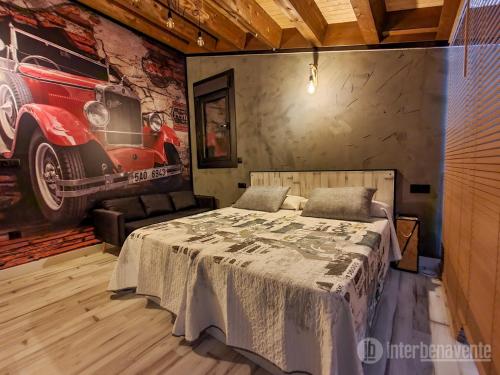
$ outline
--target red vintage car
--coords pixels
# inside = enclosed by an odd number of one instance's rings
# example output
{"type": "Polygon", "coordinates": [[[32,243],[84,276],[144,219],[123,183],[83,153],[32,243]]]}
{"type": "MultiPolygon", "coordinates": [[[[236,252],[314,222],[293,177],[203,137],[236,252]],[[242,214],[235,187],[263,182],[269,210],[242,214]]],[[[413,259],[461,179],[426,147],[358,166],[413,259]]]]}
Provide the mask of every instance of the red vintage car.
{"type": "Polygon", "coordinates": [[[0,134],[4,158],[20,158],[27,161],[33,191],[43,215],[52,222],[82,218],[85,214],[90,196],[103,191],[122,188],[145,181],[169,178],[177,182],[181,179],[182,165],[176,146],[181,145],[173,129],[165,124],[161,113],[142,113],[140,99],[132,90],[123,84],[123,78],[113,80],[109,65],[97,61],[10,25],[10,45],[0,41],[0,49],[6,57],[0,57],[0,134]],[[31,53],[25,53],[27,44],[31,53]]]}

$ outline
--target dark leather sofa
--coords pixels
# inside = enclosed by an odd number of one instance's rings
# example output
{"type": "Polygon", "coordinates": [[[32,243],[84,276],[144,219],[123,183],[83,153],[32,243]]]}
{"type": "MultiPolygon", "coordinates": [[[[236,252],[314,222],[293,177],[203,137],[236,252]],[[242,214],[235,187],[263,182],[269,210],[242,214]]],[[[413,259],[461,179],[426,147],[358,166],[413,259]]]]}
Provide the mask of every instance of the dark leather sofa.
{"type": "Polygon", "coordinates": [[[121,246],[125,240],[127,236],[135,230],[145,226],[193,215],[212,210],[216,208],[216,202],[215,197],[195,195],[190,191],[181,191],[177,192],[139,195],[122,198],[105,200],[100,203],[101,208],[94,209],[92,213],[96,234],[98,238],[107,243],[117,246],[121,246]]]}

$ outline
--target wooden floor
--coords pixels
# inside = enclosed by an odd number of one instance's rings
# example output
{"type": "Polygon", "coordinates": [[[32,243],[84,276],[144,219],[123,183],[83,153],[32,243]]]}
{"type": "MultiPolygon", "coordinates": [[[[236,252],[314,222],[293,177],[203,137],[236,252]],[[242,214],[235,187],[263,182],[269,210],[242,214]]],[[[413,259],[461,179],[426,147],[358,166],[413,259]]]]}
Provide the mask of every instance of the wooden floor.
{"type": "MultiPolygon", "coordinates": [[[[0,374],[166,374],[170,375],[233,374],[264,375],[268,373],[213,338],[206,337],[191,345],[171,335],[171,315],[145,299],[131,294],[113,295],[105,290],[116,259],[115,255],[96,253],[54,265],[39,271],[0,282],[0,374]]],[[[396,317],[391,331],[392,342],[447,342],[451,339],[447,324],[444,293],[439,281],[412,274],[393,271],[392,280],[397,289],[396,317]]],[[[444,365],[429,363],[421,364],[414,361],[393,361],[386,362],[385,374],[470,374],[474,367],[460,367],[454,363],[444,365]]]]}

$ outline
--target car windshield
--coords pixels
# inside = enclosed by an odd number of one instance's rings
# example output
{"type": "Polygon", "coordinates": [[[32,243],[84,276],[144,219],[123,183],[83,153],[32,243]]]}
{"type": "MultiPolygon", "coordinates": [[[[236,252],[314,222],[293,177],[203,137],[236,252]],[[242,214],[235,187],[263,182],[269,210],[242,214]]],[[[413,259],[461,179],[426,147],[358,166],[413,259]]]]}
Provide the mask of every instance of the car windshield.
{"type": "Polygon", "coordinates": [[[108,81],[108,71],[106,65],[64,47],[60,47],[53,43],[41,40],[17,29],[16,35],[18,48],[18,61],[58,70],[75,75],[82,76],[104,81],[108,81]]]}

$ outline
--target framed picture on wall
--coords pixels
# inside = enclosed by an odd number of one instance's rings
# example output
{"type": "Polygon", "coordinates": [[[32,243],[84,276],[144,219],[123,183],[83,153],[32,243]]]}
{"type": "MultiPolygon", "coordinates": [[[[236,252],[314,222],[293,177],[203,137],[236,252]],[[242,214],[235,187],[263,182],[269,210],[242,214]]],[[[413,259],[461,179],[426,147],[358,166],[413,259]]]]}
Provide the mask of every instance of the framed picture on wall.
{"type": "Polygon", "coordinates": [[[234,70],[227,71],[195,83],[194,82],[193,88],[195,100],[195,111],[197,150],[198,168],[232,168],[237,167],[236,136],[235,104],[234,81],[234,70]]]}

